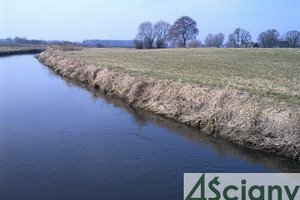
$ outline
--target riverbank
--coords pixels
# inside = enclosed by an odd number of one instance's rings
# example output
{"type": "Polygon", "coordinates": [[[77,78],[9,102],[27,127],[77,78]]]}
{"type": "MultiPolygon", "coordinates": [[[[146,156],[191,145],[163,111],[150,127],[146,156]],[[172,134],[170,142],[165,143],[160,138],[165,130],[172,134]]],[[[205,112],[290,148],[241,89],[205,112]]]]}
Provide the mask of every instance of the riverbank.
{"type": "Polygon", "coordinates": [[[42,52],[47,47],[39,46],[0,46],[0,56],[20,55],[25,54],[37,54],[42,52]]]}
{"type": "MultiPolygon", "coordinates": [[[[106,65],[85,63],[77,59],[65,56],[63,52],[49,48],[44,52],[38,55],[37,59],[60,75],[90,86],[96,88],[103,90],[107,95],[114,94],[123,99],[132,106],[150,111],[187,124],[197,128],[202,132],[208,134],[218,137],[224,138],[242,146],[267,152],[273,153],[279,156],[285,156],[296,160],[300,160],[300,116],[300,109],[298,105],[291,106],[285,102],[272,99],[265,97],[262,101],[250,93],[233,89],[227,89],[203,87],[198,84],[186,83],[178,81],[168,80],[161,80],[157,78],[149,77],[139,74],[122,73],[106,65]]],[[[81,50],[75,53],[81,54],[81,50]]],[[[109,58],[105,61],[109,62],[109,58]]]]}

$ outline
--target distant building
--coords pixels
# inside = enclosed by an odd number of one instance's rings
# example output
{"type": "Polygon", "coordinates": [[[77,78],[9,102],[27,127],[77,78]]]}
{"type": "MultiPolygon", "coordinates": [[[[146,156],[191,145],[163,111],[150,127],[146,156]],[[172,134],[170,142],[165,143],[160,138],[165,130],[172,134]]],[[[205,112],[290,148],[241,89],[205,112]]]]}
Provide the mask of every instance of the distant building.
{"type": "Polygon", "coordinates": [[[291,47],[288,43],[287,41],[277,41],[274,46],[276,48],[291,48],[291,47]]]}
{"type": "Polygon", "coordinates": [[[258,43],[250,42],[248,43],[246,43],[242,46],[245,48],[258,48],[259,46],[259,44],[258,43]]]}
{"type": "Polygon", "coordinates": [[[252,47],[253,48],[259,48],[260,47],[258,43],[254,43],[252,47]]]}

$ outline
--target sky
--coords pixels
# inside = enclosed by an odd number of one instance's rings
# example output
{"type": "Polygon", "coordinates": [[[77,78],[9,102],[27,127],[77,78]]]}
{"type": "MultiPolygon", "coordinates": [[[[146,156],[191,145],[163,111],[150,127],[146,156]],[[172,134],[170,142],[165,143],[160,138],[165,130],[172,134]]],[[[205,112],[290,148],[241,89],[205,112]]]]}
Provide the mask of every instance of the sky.
{"type": "Polygon", "coordinates": [[[208,33],[224,33],[226,37],[233,32],[235,28],[240,27],[250,32],[254,41],[256,41],[258,34],[269,29],[277,29],[281,35],[290,30],[296,30],[300,31],[300,0],[0,0],[0,38],[14,37],[17,36],[32,39],[58,40],[81,41],[87,39],[131,40],[135,37],[139,24],[146,21],[152,22],[153,24],[160,20],[164,20],[172,24],[181,16],[188,16],[196,21],[199,32],[197,38],[203,41],[208,33]]]}

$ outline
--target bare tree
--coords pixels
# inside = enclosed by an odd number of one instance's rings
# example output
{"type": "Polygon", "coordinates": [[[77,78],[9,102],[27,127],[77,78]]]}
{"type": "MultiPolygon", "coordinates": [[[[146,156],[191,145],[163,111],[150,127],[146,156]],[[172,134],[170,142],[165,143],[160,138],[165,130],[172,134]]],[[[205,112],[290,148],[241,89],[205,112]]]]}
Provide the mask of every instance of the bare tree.
{"type": "Polygon", "coordinates": [[[230,47],[236,47],[236,48],[244,46],[248,43],[251,42],[251,37],[250,32],[240,28],[236,28],[233,33],[228,36],[228,40],[227,45],[230,47]]]}
{"type": "Polygon", "coordinates": [[[217,33],[219,34],[215,34],[213,38],[213,47],[221,47],[224,41],[225,36],[224,35],[223,33],[217,33]]]}
{"type": "Polygon", "coordinates": [[[154,34],[156,38],[156,42],[155,43],[157,48],[161,48],[165,46],[167,44],[165,44],[168,39],[171,28],[171,24],[168,23],[164,21],[161,20],[155,24],[154,29],[154,34]]]}
{"type": "Polygon", "coordinates": [[[274,47],[277,41],[278,41],[279,33],[276,29],[271,29],[269,30],[268,30],[259,34],[258,39],[258,43],[259,43],[261,47],[270,48],[274,47]]]}
{"type": "Polygon", "coordinates": [[[199,48],[202,44],[200,40],[191,40],[188,44],[189,47],[192,48],[199,48]]]}
{"type": "Polygon", "coordinates": [[[295,47],[300,46],[300,32],[295,30],[291,31],[288,31],[284,36],[285,40],[287,41],[290,46],[294,48],[295,47]]]}
{"type": "Polygon", "coordinates": [[[204,41],[205,47],[212,47],[213,46],[213,42],[214,36],[212,33],[209,33],[205,39],[204,41]]]}
{"type": "Polygon", "coordinates": [[[197,23],[194,20],[187,16],[183,16],[176,20],[176,21],[172,27],[170,33],[170,39],[175,41],[182,40],[183,44],[184,49],[188,40],[196,39],[197,34],[198,36],[199,31],[197,27],[197,23]]]}
{"type": "Polygon", "coordinates": [[[228,40],[226,44],[227,47],[233,48],[238,47],[238,44],[236,42],[238,41],[236,41],[234,33],[233,33],[228,36],[228,40]]]}
{"type": "Polygon", "coordinates": [[[206,38],[204,42],[206,47],[219,47],[223,44],[224,40],[225,37],[223,33],[219,33],[214,35],[211,33],[209,33],[206,38]]]}
{"type": "Polygon", "coordinates": [[[138,32],[136,37],[135,40],[139,42],[143,42],[143,47],[149,49],[153,48],[153,44],[155,39],[155,36],[153,27],[152,23],[147,21],[148,22],[141,23],[138,28],[138,32]]]}
{"type": "Polygon", "coordinates": [[[251,42],[252,38],[249,31],[247,31],[243,29],[241,29],[240,35],[241,33],[240,38],[241,42],[240,43],[241,46],[246,47],[247,44],[251,42]]]}

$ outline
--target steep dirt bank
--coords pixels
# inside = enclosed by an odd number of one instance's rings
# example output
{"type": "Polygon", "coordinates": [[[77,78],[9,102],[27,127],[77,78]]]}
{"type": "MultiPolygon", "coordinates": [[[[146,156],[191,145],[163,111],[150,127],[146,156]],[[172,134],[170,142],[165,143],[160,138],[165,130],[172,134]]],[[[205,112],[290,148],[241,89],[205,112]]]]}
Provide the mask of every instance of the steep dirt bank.
{"type": "Polygon", "coordinates": [[[17,50],[7,51],[3,51],[1,52],[0,50],[0,56],[6,56],[15,55],[30,54],[35,54],[40,53],[44,50],[42,49],[31,49],[27,50],[17,50]]]}
{"type": "Polygon", "coordinates": [[[54,49],[49,49],[37,56],[37,59],[60,75],[85,84],[102,90],[107,94],[114,94],[128,102],[131,106],[140,108],[151,111],[157,114],[165,116],[198,128],[203,132],[217,137],[221,137],[248,148],[261,150],[273,153],[277,155],[292,158],[300,161],[300,108],[292,109],[283,103],[272,102],[272,104],[262,106],[253,98],[249,94],[232,90],[214,90],[194,85],[162,80],[155,80],[150,78],[129,76],[131,75],[117,73],[107,68],[99,66],[87,66],[74,60],[61,57],[54,49]]]}

